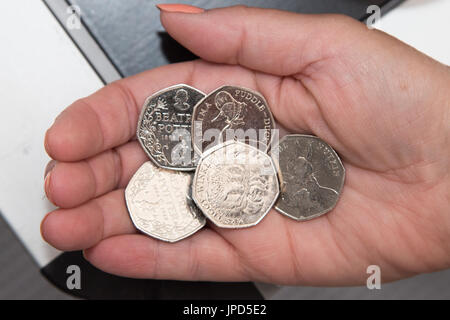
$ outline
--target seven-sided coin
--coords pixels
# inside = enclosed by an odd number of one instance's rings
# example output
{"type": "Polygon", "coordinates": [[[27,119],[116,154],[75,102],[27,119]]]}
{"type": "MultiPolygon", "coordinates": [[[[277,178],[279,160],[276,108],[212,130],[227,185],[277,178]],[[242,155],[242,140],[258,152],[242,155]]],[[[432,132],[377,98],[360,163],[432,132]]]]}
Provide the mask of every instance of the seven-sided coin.
{"type": "Polygon", "coordinates": [[[275,209],[281,213],[295,220],[307,220],[318,217],[333,209],[339,198],[344,181],[345,175],[345,170],[336,152],[326,142],[315,136],[294,134],[283,137],[280,141],[278,145],[273,146],[271,155],[278,154],[278,160],[273,156],[274,160],[279,170],[281,189],[280,196],[275,205],[275,209]]]}
{"type": "Polygon", "coordinates": [[[168,169],[184,171],[195,170],[194,152],[192,147],[191,128],[193,107],[206,95],[196,89],[184,84],[180,84],[162,90],[154,94],[147,99],[142,109],[137,128],[137,136],[139,141],[143,148],[150,158],[157,166],[168,169]]]}
{"type": "Polygon", "coordinates": [[[228,228],[240,228],[253,226],[260,222],[274,204],[279,192],[279,186],[276,169],[269,155],[247,144],[231,140],[210,149],[203,155],[198,164],[193,183],[192,190],[193,199],[206,217],[219,227],[228,228]]]}
{"type": "Polygon", "coordinates": [[[203,227],[206,223],[205,218],[188,198],[192,175],[188,173],[167,170],[157,167],[148,160],[139,168],[130,181],[125,191],[126,202],[131,219],[136,228],[142,232],[158,239],[170,242],[174,242],[185,238],[191,235],[203,227]]]}
{"type": "Polygon", "coordinates": [[[222,86],[210,93],[195,106],[193,113],[192,134],[194,149],[200,155],[208,149],[225,141],[232,140],[236,140],[248,143],[262,150],[267,151],[270,146],[272,138],[272,131],[275,127],[275,123],[273,117],[266,101],[262,95],[250,89],[234,86],[222,86]]]}

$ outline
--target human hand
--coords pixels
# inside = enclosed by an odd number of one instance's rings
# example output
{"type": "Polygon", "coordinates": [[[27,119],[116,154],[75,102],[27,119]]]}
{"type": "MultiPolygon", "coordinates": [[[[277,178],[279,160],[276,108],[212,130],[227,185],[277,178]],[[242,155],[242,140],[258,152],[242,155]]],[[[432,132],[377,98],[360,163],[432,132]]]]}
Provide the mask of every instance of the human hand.
{"type": "Polygon", "coordinates": [[[57,248],[64,250],[83,250],[87,260],[104,271],[128,277],[191,280],[242,281],[248,280],[282,284],[325,285],[351,285],[365,283],[367,266],[373,264],[381,266],[383,282],[450,267],[450,186],[449,177],[450,141],[449,112],[450,72],[448,68],[395,39],[349,18],[333,15],[302,15],[272,10],[233,7],[193,14],[161,12],[161,21],[168,32],[179,42],[202,58],[201,60],[164,66],[111,84],[86,98],[79,100],[63,111],[46,134],[45,144],[47,152],[57,163],[46,177],[45,188],[48,198],[60,208],[48,214],[41,225],[43,238],[57,248]],[[346,169],[346,180],[340,200],[334,210],[319,218],[305,222],[294,221],[272,210],[257,226],[243,230],[222,229],[211,226],[180,242],[168,244],[138,233],[131,223],[124,200],[124,189],[132,175],[148,158],[135,139],[136,125],[141,106],[147,96],[163,88],[178,83],[186,83],[207,93],[226,83],[255,89],[265,96],[278,123],[292,132],[314,134],[326,141],[340,154],[346,169]]]}

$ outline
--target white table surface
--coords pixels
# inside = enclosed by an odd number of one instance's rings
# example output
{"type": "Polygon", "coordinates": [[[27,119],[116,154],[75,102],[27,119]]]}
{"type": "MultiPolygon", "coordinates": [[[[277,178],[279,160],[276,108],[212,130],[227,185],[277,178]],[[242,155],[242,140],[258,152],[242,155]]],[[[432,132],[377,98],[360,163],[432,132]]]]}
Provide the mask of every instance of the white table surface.
{"type": "Polygon", "coordinates": [[[426,54],[447,65],[450,65],[450,0],[407,0],[392,11],[386,14],[375,26],[377,28],[390,34],[407,43],[426,54]]]}
{"type": "Polygon", "coordinates": [[[42,240],[40,234],[40,222],[43,217],[53,206],[46,199],[43,187],[44,168],[49,160],[43,146],[44,134],[55,118],[65,107],[78,98],[85,96],[102,87],[102,83],[81,54],[43,3],[37,0],[0,1],[0,10],[3,14],[0,20],[0,40],[3,44],[0,53],[0,95],[1,99],[0,118],[0,182],[0,209],[3,215],[40,266],[44,265],[59,253],[42,240]]]}

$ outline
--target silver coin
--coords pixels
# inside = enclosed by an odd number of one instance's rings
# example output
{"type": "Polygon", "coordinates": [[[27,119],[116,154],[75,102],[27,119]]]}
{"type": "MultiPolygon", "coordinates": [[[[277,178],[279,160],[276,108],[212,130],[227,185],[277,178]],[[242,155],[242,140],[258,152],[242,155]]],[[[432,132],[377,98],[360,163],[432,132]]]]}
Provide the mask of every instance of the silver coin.
{"type": "Polygon", "coordinates": [[[279,193],[279,186],[276,169],[270,157],[266,153],[246,144],[235,141],[228,141],[207,151],[200,160],[194,177],[192,195],[194,200],[205,216],[218,226],[225,228],[242,228],[256,225],[266,215],[273,205],[279,193]]]}
{"type": "Polygon", "coordinates": [[[196,207],[191,204],[187,197],[191,183],[192,175],[186,173],[162,169],[157,167],[150,162],[146,162],[139,168],[130,181],[125,191],[126,204],[133,223],[137,229],[146,234],[158,239],[170,242],[175,242],[185,238],[191,235],[203,227],[206,222],[205,218],[196,207]]]}
{"type": "Polygon", "coordinates": [[[206,95],[196,89],[184,84],[180,84],[162,90],[154,94],[147,99],[142,109],[137,128],[137,136],[140,143],[150,158],[157,166],[168,169],[186,171],[195,169],[194,153],[191,140],[191,128],[193,107],[206,95]]]}
{"type": "Polygon", "coordinates": [[[262,95],[250,89],[234,86],[222,86],[209,94],[194,107],[193,116],[192,133],[194,149],[200,155],[212,147],[229,140],[238,140],[250,144],[263,150],[267,151],[270,146],[272,138],[272,131],[275,127],[275,123],[273,117],[266,101],[262,95]]]}
{"type": "Polygon", "coordinates": [[[281,186],[280,196],[275,205],[275,209],[281,213],[295,220],[307,220],[318,217],[328,212],[334,208],[339,198],[344,183],[345,175],[345,170],[339,157],[332,147],[316,136],[304,135],[287,135],[280,140],[278,145],[274,146],[272,150],[272,155],[278,153],[278,161],[274,159],[279,171],[281,186]]]}

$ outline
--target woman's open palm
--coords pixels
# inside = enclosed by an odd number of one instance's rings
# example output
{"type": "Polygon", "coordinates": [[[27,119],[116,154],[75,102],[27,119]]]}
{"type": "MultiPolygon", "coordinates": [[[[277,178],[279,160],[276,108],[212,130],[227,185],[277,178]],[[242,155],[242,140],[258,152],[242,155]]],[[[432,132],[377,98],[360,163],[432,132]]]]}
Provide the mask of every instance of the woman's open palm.
{"type": "Polygon", "coordinates": [[[450,147],[450,69],[395,39],[349,18],[333,15],[302,15],[273,10],[233,7],[194,14],[161,12],[161,21],[171,36],[199,56],[202,60],[164,66],[111,84],[90,96],[74,103],[61,114],[46,134],[45,149],[57,163],[46,177],[45,187],[48,198],[60,208],[46,216],[42,224],[42,234],[49,243],[62,250],[85,250],[85,257],[98,268],[111,273],[132,277],[195,280],[237,281],[247,280],[286,284],[339,285],[359,284],[366,280],[366,267],[375,264],[381,266],[383,282],[450,266],[450,147]],[[346,179],[340,200],[334,210],[319,218],[305,222],[294,221],[272,210],[257,226],[241,230],[220,229],[211,225],[185,240],[170,244],[139,234],[131,223],[124,200],[124,189],[132,175],[148,158],[135,139],[136,126],[141,107],[146,97],[163,88],[179,83],[186,83],[207,93],[224,84],[243,86],[257,90],[264,95],[278,124],[291,132],[314,134],[326,141],[339,153],[346,169],[346,179]]]}

